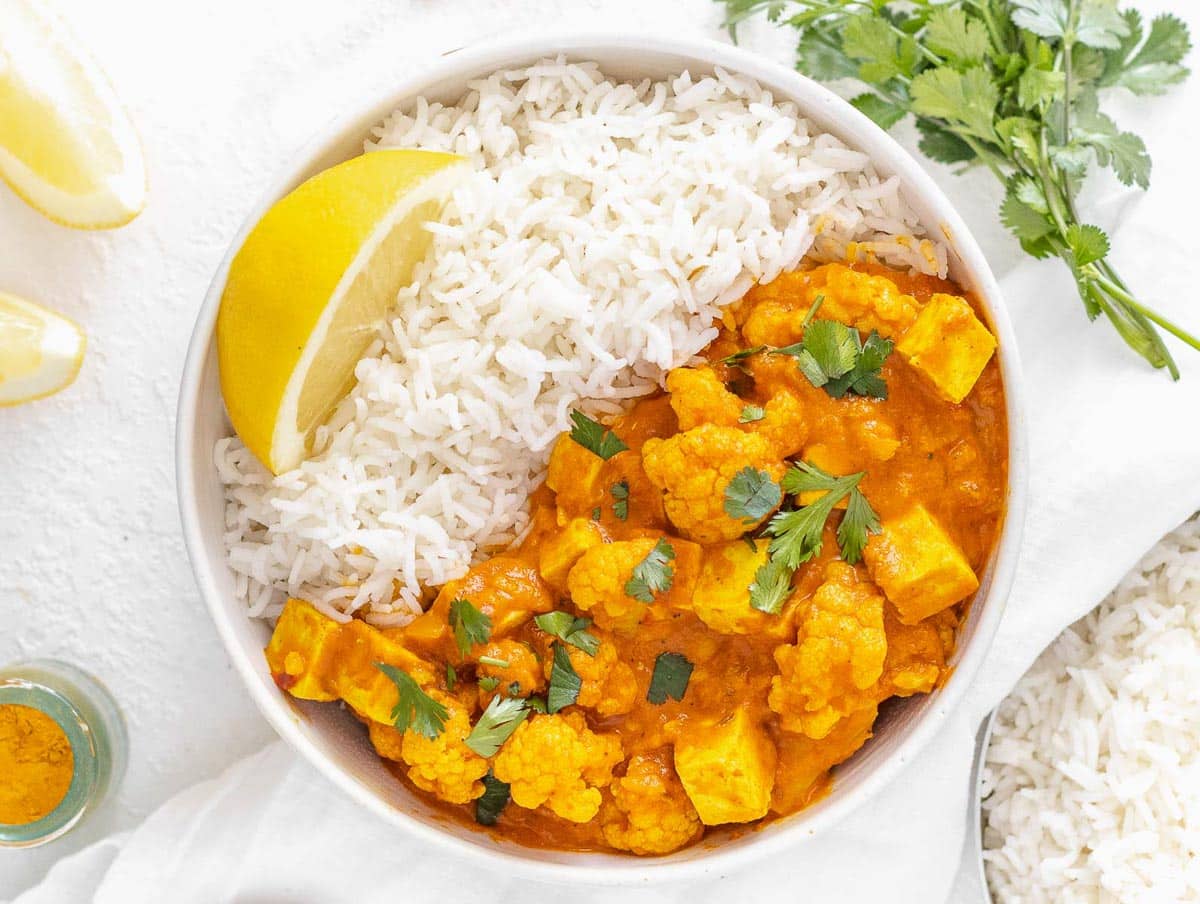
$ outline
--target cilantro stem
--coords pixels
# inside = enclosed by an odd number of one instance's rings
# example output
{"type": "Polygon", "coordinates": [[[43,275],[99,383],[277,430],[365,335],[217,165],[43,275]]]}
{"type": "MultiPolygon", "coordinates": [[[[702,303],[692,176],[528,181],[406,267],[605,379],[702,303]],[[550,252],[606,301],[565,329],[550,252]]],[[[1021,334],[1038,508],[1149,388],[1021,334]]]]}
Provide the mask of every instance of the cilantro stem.
{"type": "MultiPolygon", "coordinates": [[[[1153,310],[1142,305],[1117,282],[1095,269],[1094,275],[1089,274],[1104,291],[1157,325],[1161,327],[1194,349],[1200,350],[1200,339],[1185,330],[1167,318],[1153,310]]],[[[1103,267],[1111,273],[1111,268],[1104,262],[1103,267]]]]}

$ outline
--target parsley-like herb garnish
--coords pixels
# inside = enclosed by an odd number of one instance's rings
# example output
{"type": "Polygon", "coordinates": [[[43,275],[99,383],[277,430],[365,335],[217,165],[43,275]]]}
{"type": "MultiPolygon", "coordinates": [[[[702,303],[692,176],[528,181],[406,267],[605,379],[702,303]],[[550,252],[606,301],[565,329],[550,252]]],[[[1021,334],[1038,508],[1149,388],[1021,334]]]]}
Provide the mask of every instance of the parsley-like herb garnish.
{"type": "Polygon", "coordinates": [[[595,656],[598,650],[600,641],[596,636],[586,630],[592,625],[591,619],[574,616],[571,613],[559,610],[535,616],[534,621],[538,628],[581,650],[590,656],[595,656]]]}
{"type": "Polygon", "coordinates": [[[453,630],[455,641],[460,654],[464,656],[468,655],[473,645],[485,643],[490,637],[492,625],[489,617],[483,613],[467,600],[459,598],[452,601],[449,608],[449,623],[453,630]]]}
{"type": "Polygon", "coordinates": [[[475,801],[475,819],[480,825],[491,826],[496,824],[500,815],[510,800],[510,785],[495,778],[490,769],[482,780],[484,785],[484,793],[475,801]]]}
{"type": "Polygon", "coordinates": [[[528,711],[523,700],[500,696],[496,696],[491,701],[465,740],[465,745],[478,755],[486,758],[493,756],[527,716],[528,711]]]}
{"type": "Polygon", "coordinates": [[[724,510],[731,518],[740,519],[746,524],[756,524],[779,505],[782,495],[780,488],[766,471],[760,471],[748,466],[736,473],[724,491],[724,510]]]}
{"type": "Polygon", "coordinates": [[[772,354],[794,355],[801,371],[815,387],[823,388],[832,398],[841,398],[848,392],[880,399],[887,398],[886,385],[880,376],[881,367],[893,349],[893,343],[872,331],[865,344],[857,330],[834,320],[812,320],[825,299],[818,295],[803,322],[804,333],[800,342],[774,350],[772,354]]]}
{"type": "Polygon", "coordinates": [[[499,686],[500,680],[497,676],[487,676],[477,680],[478,687],[486,693],[490,693],[496,689],[499,686]]]}
{"type": "Polygon", "coordinates": [[[666,538],[660,538],[652,549],[633,570],[631,577],[624,586],[625,594],[646,604],[653,603],[655,594],[668,591],[673,583],[673,568],[668,563],[675,559],[675,551],[666,538]]]}
{"type": "Polygon", "coordinates": [[[744,349],[719,359],[717,363],[723,364],[730,367],[734,367],[745,371],[746,368],[743,362],[750,357],[761,352],[766,350],[767,346],[763,345],[760,345],[744,349]]]}
{"type": "Polygon", "coordinates": [[[750,423],[762,420],[765,416],[764,408],[756,405],[745,405],[739,417],[739,423],[750,423]]]}
{"type": "Polygon", "coordinates": [[[407,672],[386,663],[376,662],[375,666],[395,684],[398,694],[398,701],[390,714],[394,727],[402,733],[410,730],[429,739],[437,738],[444,729],[449,712],[443,705],[429,696],[407,672]]]}
{"type": "Polygon", "coordinates": [[[778,614],[790,592],[794,569],[790,568],[779,557],[769,560],[757,569],[754,579],[749,588],[749,602],[751,607],[768,614],[778,614]]]}
{"type": "Polygon", "coordinates": [[[850,102],[887,130],[913,115],[924,154],[945,164],[982,164],[1006,186],[1000,217],[1028,253],[1038,258],[1057,256],[1071,272],[1089,320],[1104,315],[1128,345],[1152,365],[1178,379],[1179,371],[1158,330],[1173,334],[1194,349],[1200,349],[1200,339],[1141,303],[1108,262],[1109,243],[1102,230],[1082,220],[1076,204],[1091,161],[1111,169],[1123,184],[1147,188],[1152,165],[1142,138],[1122,130],[1100,108],[1100,93],[1119,86],[1138,96],[1160,94],[1189,75],[1182,62],[1191,47],[1187,25],[1169,12],[1154,18],[1147,30],[1137,10],[1118,11],[1115,0],[919,0],[717,0],[724,3],[728,27],[764,9],[771,21],[786,23],[798,31],[799,70],[826,79],[854,78],[868,89],[850,102]]]}
{"type": "Polygon", "coordinates": [[[526,703],[529,709],[537,713],[546,714],[548,710],[546,701],[543,697],[537,696],[532,696],[526,699],[526,703]]]}
{"type": "Polygon", "coordinates": [[[565,707],[575,703],[582,686],[582,680],[572,665],[566,646],[556,641],[553,645],[554,654],[547,698],[547,712],[556,713],[565,707]]]}
{"type": "Polygon", "coordinates": [[[767,524],[766,531],[773,539],[770,546],[771,559],[780,559],[786,567],[793,570],[820,553],[825,522],[838,502],[849,495],[847,513],[838,529],[838,540],[844,560],[852,564],[858,561],[867,541],[867,534],[879,531],[878,518],[857,486],[866,472],[836,477],[807,462],[797,462],[782,479],[782,489],[788,493],[823,492],[820,498],[804,507],[778,513],[767,524]],[[855,518],[849,518],[849,508],[855,507],[855,518]]]}
{"type": "Polygon", "coordinates": [[[669,697],[681,702],[685,694],[694,666],[684,655],[673,652],[663,652],[656,659],[646,699],[653,704],[660,705],[669,697]]]}
{"type": "Polygon", "coordinates": [[[573,410],[570,415],[573,425],[569,437],[583,447],[604,460],[628,449],[627,445],[610,430],[578,410],[573,410]]]}
{"type": "Polygon", "coordinates": [[[451,663],[446,663],[446,682],[448,691],[453,691],[457,681],[457,671],[451,663]]]}
{"type": "Polygon", "coordinates": [[[622,521],[626,521],[629,513],[629,484],[628,480],[624,479],[610,486],[610,492],[614,499],[613,506],[613,510],[616,517],[622,521]]]}

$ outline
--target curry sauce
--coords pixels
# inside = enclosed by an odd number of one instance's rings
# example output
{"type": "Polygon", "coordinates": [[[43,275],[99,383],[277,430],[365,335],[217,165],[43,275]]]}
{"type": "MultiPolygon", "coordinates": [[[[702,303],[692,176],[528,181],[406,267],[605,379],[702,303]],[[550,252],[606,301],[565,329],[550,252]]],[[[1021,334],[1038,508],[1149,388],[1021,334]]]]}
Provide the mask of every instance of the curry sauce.
{"type": "Polygon", "coordinates": [[[404,628],[376,629],[358,620],[342,625],[301,601],[289,601],[266,653],[278,685],[305,700],[343,700],[367,725],[373,744],[399,778],[454,819],[475,823],[485,787],[508,802],[490,817],[499,836],[533,847],[663,854],[695,842],[714,826],[757,825],[802,809],[827,791],[831,770],[868,741],[881,702],[934,690],[945,680],[958,630],[997,540],[1005,508],[1008,448],[1002,380],[991,333],[953,283],[869,266],[826,265],[783,275],[731,307],[702,361],[669,373],[664,393],[641,400],[608,424],[577,420],[592,433],[561,436],[552,452],[546,483],[531,497],[531,527],[521,542],[443,586],[426,612],[404,628]],[[820,320],[844,324],[887,352],[863,395],[815,384],[810,360],[800,361],[805,334],[820,320]],[[809,507],[830,514],[786,568],[784,528],[802,523],[809,507]],[[851,487],[834,503],[833,490],[788,490],[802,471],[820,486],[851,487]],[[691,670],[659,685],[664,655],[691,670]],[[421,706],[438,727],[415,728],[421,706]],[[565,613],[554,632],[544,616],[565,613]]]}

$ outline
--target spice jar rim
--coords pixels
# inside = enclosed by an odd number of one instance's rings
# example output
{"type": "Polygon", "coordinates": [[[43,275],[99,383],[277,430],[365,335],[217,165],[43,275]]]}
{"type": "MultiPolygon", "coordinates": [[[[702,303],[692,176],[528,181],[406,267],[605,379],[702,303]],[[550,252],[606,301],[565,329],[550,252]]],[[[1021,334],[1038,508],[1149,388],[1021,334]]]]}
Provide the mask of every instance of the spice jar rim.
{"type": "Polygon", "coordinates": [[[76,706],[57,690],[23,678],[0,678],[0,704],[22,705],[37,709],[53,719],[66,736],[74,757],[74,771],[67,793],[54,809],[42,818],[26,824],[0,823],[0,846],[26,846],[46,842],[63,834],[81,818],[92,798],[99,778],[99,764],[96,739],[87,720],[76,706]]]}

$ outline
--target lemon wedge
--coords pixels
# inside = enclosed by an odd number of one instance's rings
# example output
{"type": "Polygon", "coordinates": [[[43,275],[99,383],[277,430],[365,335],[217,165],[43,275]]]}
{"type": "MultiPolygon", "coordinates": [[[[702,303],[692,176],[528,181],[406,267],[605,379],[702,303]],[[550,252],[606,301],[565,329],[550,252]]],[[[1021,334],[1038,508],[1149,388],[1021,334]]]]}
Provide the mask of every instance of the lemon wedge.
{"type": "Polygon", "coordinates": [[[146,195],[145,167],[137,135],[104,75],[65,24],[36,0],[0,0],[0,159],[0,176],[30,205],[62,225],[88,229],[109,228],[126,224],[143,209],[146,195]]]}
{"type": "Polygon", "coordinates": [[[9,406],[38,399],[59,391],[72,383],[80,370],[86,344],[84,333],[73,321],[30,302],[0,292],[0,406],[9,406]]]}
{"type": "Polygon", "coordinates": [[[222,391],[230,420],[245,445],[276,475],[299,466],[309,451],[312,434],[353,385],[355,365],[375,337],[388,309],[429,247],[430,234],[423,224],[437,218],[452,190],[469,169],[465,159],[450,154],[404,149],[369,152],[317,174],[273,205],[251,231],[230,266],[217,320],[217,342],[222,391]]]}

